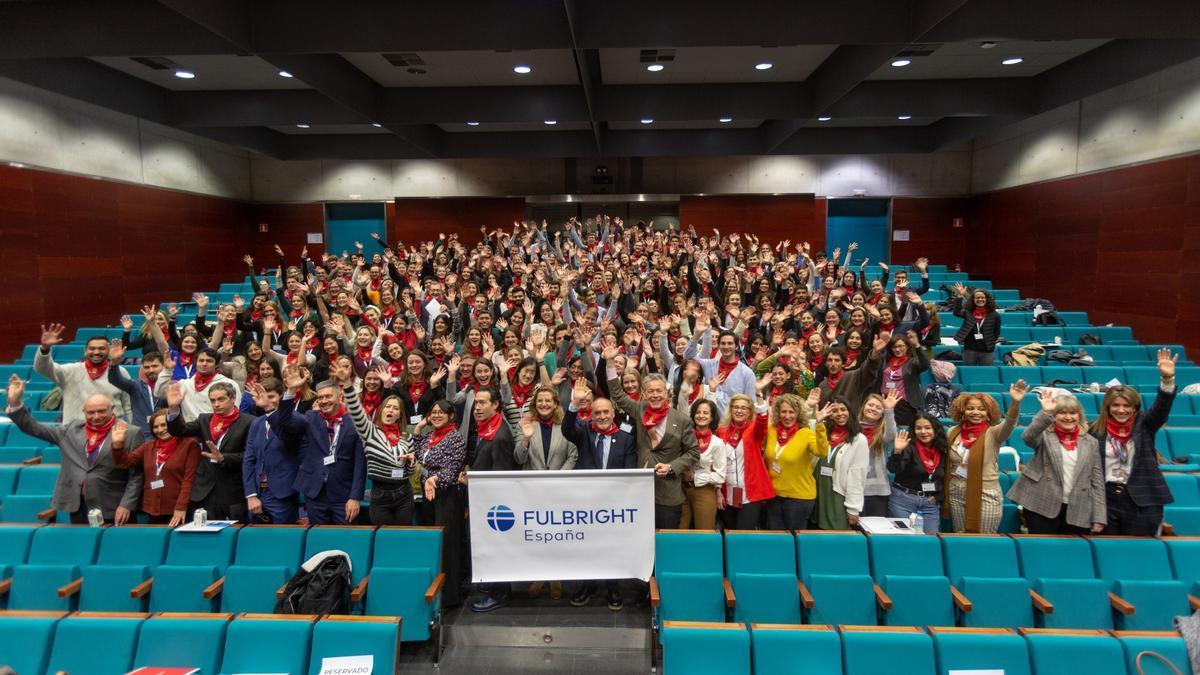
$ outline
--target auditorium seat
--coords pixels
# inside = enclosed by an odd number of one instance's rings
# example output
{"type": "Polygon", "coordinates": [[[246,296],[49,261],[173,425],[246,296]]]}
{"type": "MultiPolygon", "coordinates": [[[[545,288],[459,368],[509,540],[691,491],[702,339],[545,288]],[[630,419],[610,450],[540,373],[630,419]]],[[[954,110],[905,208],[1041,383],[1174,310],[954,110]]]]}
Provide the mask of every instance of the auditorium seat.
{"type": "Polygon", "coordinates": [[[1164,506],[1164,531],[1169,524],[1172,534],[1188,536],[1200,535],[1200,485],[1197,481],[1197,476],[1192,474],[1164,473],[1164,478],[1175,502],[1164,506]]]}
{"type": "Polygon", "coordinates": [[[770,531],[726,531],[725,536],[725,569],[736,599],[733,613],[734,621],[752,623],[798,624],[802,621],[796,565],[795,540],[791,533],[770,531]]]}
{"type": "Polygon", "coordinates": [[[39,516],[48,510],[59,472],[59,466],[27,466],[20,469],[14,491],[0,502],[0,516],[5,523],[40,523],[39,516]]]}
{"type": "Polygon", "coordinates": [[[1089,539],[1098,576],[1110,584],[1110,590],[1132,606],[1132,610],[1119,611],[1117,628],[1121,630],[1167,630],[1172,628],[1174,617],[1190,614],[1187,585],[1174,579],[1165,544],[1161,540],[1145,538],[1108,538],[1098,537],[1089,539]]]}
{"type": "Polygon", "coordinates": [[[955,614],[948,579],[942,574],[943,566],[941,550],[937,537],[929,536],[870,535],[866,537],[870,553],[871,571],[876,583],[886,592],[892,604],[882,615],[884,625],[945,626],[955,626],[955,614]]]}
{"type": "Polygon", "coordinates": [[[4,445],[0,447],[0,464],[6,464],[41,463],[41,451],[39,447],[25,446],[10,446],[4,445]]]}
{"type": "Polygon", "coordinates": [[[1026,327],[1030,325],[1031,312],[999,312],[1000,319],[1002,328],[1017,327],[1026,327]]]}
{"type": "Polygon", "coordinates": [[[1036,599],[1031,596],[1029,582],[1020,575],[1014,544],[1009,537],[943,534],[940,537],[947,575],[957,592],[956,603],[963,614],[963,625],[970,627],[986,627],[1013,628],[1034,626],[1033,605],[1036,599]]]}
{"type": "Polygon", "coordinates": [[[386,673],[398,672],[401,643],[401,618],[390,616],[324,616],[313,628],[311,654],[309,661],[308,675],[319,675],[323,670],[322,661],[327,658],[371,655],[373,664],[373,672],[386,673]]]}
{"type": "Polygon", "coordinates": [[[369,572],[372,562],[372,547],[375,528],[368,527],[320,525],[309,529],[305,541],[304,561],[323,551],[339,550],[344,552],[350,557],[352,583],[355,587],[351,594],[352,603],[360,602],[365,586],[364,580],[369,572]]]}
{"type": "Polygon", "coordinates": [[[1096,577],[1091,549],[1087,541],[1079,537],[1067,536],[1039,536],[1019,535],[1013,537],[1022,574],[1033,586],[1034,591],[1044,598],[1053,608],[1052,612],[1039,614],[1039,625],[1046,628],[1110,630],[1113,626],[1113,615],[1108,593],[1109,585],[1103,580],[1096,577]]]}
{"type": "Polygon", "coordinates": [[[1043,344],[1051,344],[1053,343],[1064,344],[1064,328],[1060,326],[1035,326],[1030,328],[1030,337],[1031,341],[1043,344]]]}
{"type": "Polygon", "coordinates": [[[1011,630],[1001,628],[991,629],[942,627],[932,627],[930,631],[933,644],[938,673],[999,671],[1007,675],[1031,675],[1027,643],[1025,639],[1011,630]]]}
{"type": "Polygon", "coordinates": [[[199,675],[215,674],[219,671],[227,627],[232,616],[228,614],[192,614],[184,615],[162,614],[148,620],[142,624],[132,668],[194,668],[199,670],[199,675]]]}
{"type": "Polygon", "coordinates": [[[241,616],[230,623],[226,631],[225,640],[220,672],[225,674],[244,673],[306,673],[315,616],[249,614],[241,616]]]}
{"type": "Polygon", "coordinates": [[[33,534],[36,528],[32,526],[16,525],[0,525],[0,609],[6,608],[7,604],[10,581],[14,568],[26,562],[33,534]]]}
{"type": "Polygon", "coordinates": [[[655,607],[656,626],[664,621],[724,622],[726,615],[726,584],[723,569],[723,540],[721,534],[714,532],[671,530],[660,530],[655,533],[655,575],[651,580],[651,602],[655,607]]]}
{"type": "Polygon", "coordinates": [[[142,594],[134,598],[135,590],[154,574],[166,555],[168,538],[171,529],[163,526],[126,525],[118,528],[104,528],[95,564],[83,568],[78,609],[86,611],[129,612],[145,610],[142,594]]]}
{"type": "Polygon", "coordinates": [[[68,673],[72,675],[112,675],[118,673],[127,673],[130,669],[138,639],[138,632],[147,615],[120,617],[89,615],[85,613],[64,618],[57,624],[47,673],[68,673]],[[95,648],[80,648],[86,645],[95,648]]]}
{"type": "Polygon", "coordinates": [[[829,625],[808,625],[752,624],[750,634],[754,675],[791,675],[797,672],[797,662],[802,660],[804,671],[826,675],[840,675],[842,671],[841,643],[838,633],[829,625]]]}
{"type": "Polygon", "coordinates": [[[843,627],[842,638],[842,647],[844,675],[877,675],[884,672],[890,675],[928,675],[935,672],[934,654],[930,636],[915,627],[857,627],[843,627]]]}
{"type": "Polygon", "coordinates": [[[1005,366],[999,368],[1000,379],[1003,384],[1008,385],[1014,384],[1019,380],[1023,380],[1032,386],[1041,383],[1041,369],[1037,366],[1005,366]]]}
{"type": "Polygon", "coordinates": [[[26,611],[6,613],[0,618],[0,664],[11,668],[18,674],[30,673],[36,675],[45,672],[53,642],[55,629],[66,613],[50,611],[26,611]]]}
{"type": "Polygon", "coordinates": [[[258,525],[242,529],[238,536],[234,561],[225,571],[220,590],[220,605],[223,612],[272,613],[277,600],[276,592],[282,589],[300,566],[307,527],[287,525],[258,525]]]}
{"type": "Polygon", "coordinates": [[[1134,633],[1116,633],[1123,652],[1128,673],[1135,675],[1173,675],[1177,672],[1182,673],[1192,672],[1186,645],[1183,638],[1176,631],[1150,632],[1145,630],[1134,633]],[[1179,671],[1173,670],[1152,654],[1137,658],[1144,652],[1152,652],[1164,658],[1179,671]]]}
{"type": "Polygon", "coordinates": [[[92,563],[96,556],[102,529],[80,525],[56,525],[36,529],[33,534],[26,563],[14,567],[8,607],[12,609],[22,609],[71,611],[79,588],[80,568],[92,563]]]}
{"type": "Polygon", "coordinates": [[[1112,345],[1108,347],[1112,360],[1133,365],[1141,365],[1142,362],[1149,362],[1152,358],[1145,345],[1112,345]]]}
{"type": "Polygon", "coordinates": [[[1068,326],[1089,326],[1089,321],[1087,312],[1081,312],[1068,311],[1064,312],[1056,312],[1059,318],[1068,326]]]}
{"type": "Polygon", "coordinates": [[[213,598],[219,586],[215,584],[232,561],[234,548],[240,527],[231,525],[215,533],[172,530],[166,560],[156,571],[150,586],[150,612],[211,612],[215,610],[213,598]]]}
{"type": "Polygon", "coordinates": [[[1122,648],[1117,639],[1101,631],[1088,632],[1056,633],[1052,631],[1027,631],[1025,635],[1034,675],[1043,675],[1063,673],[1087,673],[1091,675],[1127,675],[1122,648]]]}
{"type": "MultiPolygon", "coordinates": [[[[1054,366],[1043,366],[1041,370],[1042,383],[1049,383],[1055,380],[1062,380],[1068,383],[1080,384],[1084,382],[1083,370],[1079,367],[1071,366],[1056,365],[1054,366]]],[[[1064,386],[1061,382],[1058,386],[1064,386]]]]}
{"type": "Polygon", "coordinates": [[[802,600],[808,610],[807,623],[845,625],[875,625],[877,621],[876,603],[887,598],[870,575],[867,551],[866,538],[859,533],[804,531],[796,533],[796,548],[802,600]]]}
{"type": "Polygon", "coordinates": [[[751,675],[750,636],[744,624],[733,623],[680,622],[668,621],[663,624],[662,636],[664,673],[691,673],[708,672],[726,675],[751,675]]]}
{"type": "Polygon", "coordinates": [[[1166,545],[1171,566],[1173,577],[1184,584],[1190,595],[1200,598],[1200,537],[1167,537],[1162,540],[1166,545]]]}
{"type": "Polygon", "coordinates": [[[442,529],[437,527],[381,527],[375,534],[372,566],[366,592],[365,614],[373,616],[398,616],[403,618],[399,628],[405,641],[428,640],[440,617],[440,590],[445,578],[441,568],[442,529]]]}
{"type": "MultiPolygon", "coordinates": [[[[1190,462],[1200,460],[1200,428],[1166,428],[1165,433],[1167,441],[1164,445],[1169,447],[1169,457],[1176,459],[1185,459],[1190,462]]],[[[1177,397],[1174,407],[1180,407],[1180,402],[1177,397]]],[[[1160,451],[1165,449],[1160,447],[1160,451]]]]}

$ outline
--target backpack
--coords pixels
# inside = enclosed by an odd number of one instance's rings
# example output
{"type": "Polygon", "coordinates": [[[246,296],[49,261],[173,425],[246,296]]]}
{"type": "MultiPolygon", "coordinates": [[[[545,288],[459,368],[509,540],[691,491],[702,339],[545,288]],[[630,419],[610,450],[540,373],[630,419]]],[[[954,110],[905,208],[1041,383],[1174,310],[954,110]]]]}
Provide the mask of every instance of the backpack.
{"type": "Polygon", "coordinates": [[[1098,345],[1102,343],[1098,335],[1091,333],[1085,333],[1080,336],[1079,340],[1079,344],[1084,345],[1098,345]]]}
{"type": "Polygon", "coordinates": [[[1045,353],[1045,348],[1040,345],[1035,343],[1024,346],[1004,355],[1003,360],[1005,365],[1022,366],[1035,366],[1039,365],[1039,361],[1045,353]]]}
{"type": "Polygon", "coordinates": [[[277,602],[274,613],[315,615],[330,614],[348,614],[350,609],[351,563],[349,555],[339,549],[321,552],[309,558],[286,584],[282,595],[277,602]]]}
{"type": "Polygon", "coordinates": [[[962,391],[962,387],[949,383],[934,382],[924,387],[924,409],[931,415],[941,418],[950,418],[950,412],[953,401],[962,391]]]}

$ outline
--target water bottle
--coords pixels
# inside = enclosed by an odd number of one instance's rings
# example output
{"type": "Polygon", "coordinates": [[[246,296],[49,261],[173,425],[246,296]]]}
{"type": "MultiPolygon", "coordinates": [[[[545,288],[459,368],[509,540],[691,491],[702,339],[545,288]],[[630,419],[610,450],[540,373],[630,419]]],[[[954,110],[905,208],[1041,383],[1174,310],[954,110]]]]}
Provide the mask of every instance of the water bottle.
{"type": "Polygon", "coordinates": [[[908,524],[911,529],[915,529],[918,515],[919,514],[915,512],[910,514],[908,518],[908,524]]]}
{"type": "Polygon", "coordinates": [[[194,514],[193,525],[197,527],[205,527],[207,524],[207,514],[206,509],[201,508],[196,510],[194,514]]]}
{"type": "Polygon", "coordinates": [[[922,514],[918,512],[913,514],[915,516],[913,525],[913,529],[919,533],[924,533],[924,518],[922,514]]]}
{"type": "Polygon", "coordinates": [[[88,522],[91,527],[101,527],[104,522],[102,511],[96,507],[88,511],[88,522]]]}

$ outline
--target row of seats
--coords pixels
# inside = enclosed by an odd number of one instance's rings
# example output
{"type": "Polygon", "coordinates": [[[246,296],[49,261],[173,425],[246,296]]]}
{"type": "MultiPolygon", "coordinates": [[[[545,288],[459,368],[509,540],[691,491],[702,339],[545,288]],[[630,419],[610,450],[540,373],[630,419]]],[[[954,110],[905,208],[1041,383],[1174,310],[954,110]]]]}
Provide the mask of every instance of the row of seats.
{"type": "MultiPolygon", "coordinates": [[[[1006,391],[1009,385],[1021,379],[1032,385],[1039,385],[1057,380],[1086,384],[1094,382],[1103,384],[1115,378],[1120,383],[1155,392],[1159,384],[1161,376],[1156,366],[1073,366],[1065,365],[1043,366],[1004,366],[962,365],[957,367],[954,381],[973,391],[986,391],[989,385],[993,391],[1006,391]],[[994,388],[1002,385],[1002,389],[994,388]]],[[[1200,366],[1176,366],[1176,387],[1181,388],[1200,381],[1200,366]]]]}
{"type": "Polygon", "coordinates": [[[440,619],[441,561],[441,528],[403,527],[270,526],[228,527],[214,533],[195,533],[158,526],[91,527],[66,525],[38,526],[0,525],[0,608],[27,610],[127,612],[183,612],[272,613],[281,589],[305,560],[322,551],[341,550],[351,559],[354,610],[368,615],[402,616],[404,640],[426,640],[440,619]]]}
{"type": "MultiPolygon", "coordinates": [[[[1185,366],[1195,364],[1186,357],[1186,349],[1180,345],[1143,345],[1129,344],[1108,345],[1052,344],[1042,344],[1044,352],[1033,365],[1067,365],[1060,362],[1049,361],[1049,353],[1059,350],[1068,351],[1074,354],[1082,352],[1093,359],[1092,366],[1144,366],[1157,364],[1157,349],[1166,348],[1179,355],[1178,365],[1185,366]]],[[[1027,346],[1028,342],[996,344],[994,355],[997,360],[996,365],[1004,365],[1004,356],[1027,346]]],[[[933,350],[933,357],[943,359],[948,352],[962,352],[961,346],[956,345],[934,345],[933,350]]],[[[953,337],[944,333],[943,337],[953,337]]]]}
{"type": "Polygon", "coordinates": [[[1109,630],[1170,630],[1175,616],[1186,615],[1200,603],[1200,538],[1099,538],[945,534],[937,536],[866,535],[850,532],[729,531],[723,534],[691,531],[657,531],[655,575],[651,582],[651,602],[656,608],[656,621],[693,621],[759,623],[1017,628],[1034,627],[1109,630]]]}
{"type": "Polygon", "coordinates": [[[991,630],[932,628],[927,633],[916,628],[840,627],[822,626],[745,625],[741,624],[668,622],[663,631],[663,662],[666,673],[718,672],[727,675],[791,675],[800,671],[830,675],[939,675],[949,673],[1002,673],[1006,675],[1059,675],[1073,672],[1094,675],[1166,675],[1192,672],[1184,639],[1174,632],[1107,633],[1100,631],[991,630]],[[1147,651],[1162,656],[1170,665],[1153,656],[1138,656],[1147,651]]]}
{"type": "Polygon", "coordinates": [[[23,675],[66,673],[73,675],[113,675],[141,668],[192,669],[202,675],[221,673],[322,673],[326,659],[369,656],[375,672],[394,673],[399,665],[401,622],[400,617],[313,616],[254,614],[231,615],[149,614],[131,613],[114,617],[84,612],[68,615],[64,612],[19,612],[0,615],[0,663],[23,675]]]}

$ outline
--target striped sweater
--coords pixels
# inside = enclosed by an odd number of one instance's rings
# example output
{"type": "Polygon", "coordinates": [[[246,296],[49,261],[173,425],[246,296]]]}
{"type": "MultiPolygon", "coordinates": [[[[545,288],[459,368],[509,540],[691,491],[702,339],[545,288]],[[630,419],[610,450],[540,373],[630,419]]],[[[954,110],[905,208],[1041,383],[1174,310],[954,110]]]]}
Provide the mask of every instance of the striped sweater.
{"type": "Polygon", "coordinates": [[[382,482],[398,483],[407,481],[413,470],[403,456],[412,452],[411,436],[404,435],[395,447],[390,444],[385,432],[370,420],[363,409],[358,393],[353,386],[343,387],[344,398],[348,412],[360,437],[362,438],[367,462],[367,475],[374,482],[382,482]]]}

